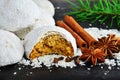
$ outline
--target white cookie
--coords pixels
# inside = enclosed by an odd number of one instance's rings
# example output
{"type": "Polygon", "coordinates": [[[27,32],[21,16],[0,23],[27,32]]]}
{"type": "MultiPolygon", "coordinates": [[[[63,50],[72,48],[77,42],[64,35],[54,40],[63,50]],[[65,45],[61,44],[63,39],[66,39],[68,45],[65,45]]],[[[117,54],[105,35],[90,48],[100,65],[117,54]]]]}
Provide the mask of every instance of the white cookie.
{"type": "Polygon", "coordinates": [[[1,35],[0,44],[0,66],[4,66],[9,65],[16,63],[22,59],[24,52],[23,44],[22,43],[18,37],[14,34],[10,32],[2,30],[0,30],[0,37],[1,35]]]}
{"type": "Polygon", "coordinates": [[[64,36],[66,40],[70,42],[71,42],[72,46],[74,50],[74,55],[76,52],[77,48],[75,38],[70,34],[72,33],[70,33],[66,30],[62,28],[54,26],[50,27],[52,26],[48,26],[44,27],[41,27],[33,30],[27,34],[24,41],[25,53],[28,59],[29,57],[29,56],[32,50],[36,44],[40,39],[41,38],[42,38],[45,33],[49,31],[56,31],[60,33],[61,35],[62,33],[63,38],[64,36]]]}
{"type": "Polygon", "coordinates": [[[50,16],[54,16],[55,12],[55,9],[52,3],[48,0],[32,0],[40,7],[38,8],[42,8],[45,12],[46,13],[52,15],[50,16]]]}
{"type": "Polygon", "coordinates": [[[0,0],[0,28],[3,29],[10,31],[15,31],[19,30],[23,28],[25,28],[32,25],[37,21],[41,14],[42,15],[43,15],[40,11],[39,7],[31,0],[0,0]]]}

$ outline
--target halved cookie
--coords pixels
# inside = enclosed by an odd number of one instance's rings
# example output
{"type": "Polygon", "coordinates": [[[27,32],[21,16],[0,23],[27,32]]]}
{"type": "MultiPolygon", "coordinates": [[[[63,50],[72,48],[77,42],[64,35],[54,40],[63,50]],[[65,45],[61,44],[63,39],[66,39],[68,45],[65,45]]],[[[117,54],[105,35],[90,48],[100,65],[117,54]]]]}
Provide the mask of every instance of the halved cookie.
{"type": "Polygon", "coordinates": [[[46,27],[38,28],[34,30],[33,30],[29,33],[28,34],[25,38],[24,44],[25,48],[25,52],[28,58],[33,59],[40,56],[52,54],[56,54],[60,55],[69,56],[71,57],[75,55],[73,54],[76,53],[76,48],[77,50],[76,43],[76,42],[74,38],[69,32],[64,29],[59,27],[54,26],[52,27],[46,27]]]}

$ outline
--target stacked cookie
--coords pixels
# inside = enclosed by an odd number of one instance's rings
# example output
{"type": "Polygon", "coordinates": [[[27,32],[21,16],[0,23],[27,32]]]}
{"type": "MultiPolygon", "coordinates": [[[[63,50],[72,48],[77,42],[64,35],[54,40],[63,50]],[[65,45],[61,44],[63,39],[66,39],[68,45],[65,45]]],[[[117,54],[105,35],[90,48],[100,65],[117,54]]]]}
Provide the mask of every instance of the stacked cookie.
{"type": "MultiPolygon", "coordinates": [[[[56,27],[55,24],[54,18],[53,18],[55,11],[53,4],[48,0],[0,0],[0,33],[1,37],[0,42],[0,66],[3,66],[12,64],[16,63],[21,60],[25,52],[28,58],[32,59],[34,59],[30,57],[31,53],[34,57],[35,56],[34,58],[41,56],[41,53],[47,55],[45,54],[52,53],[57,53],[61,55],[64,55],[62,50],[66,50],[66,54],[68,54],[64,56],[70,56],[72,53],[72,57],[73,56],[76,50],[76,42],[73,36],[67,31],[65,29],[56,27]],[[39,47],[43,44],[38,45],[38,42],[45,41],[42,39],[45,34],[49,32],[57,32],[54,34],[47,34],[50,35],[55,35],[57,33],[59,37],[58,39],[54,38],[57,36],[53,36],[51,40],[55,40],[50,42],[53,42],[57,45],[59,43],[57,43],[60,38],[62,38],[65,44],[64,44],[60,46],[66,48],[64,49],[59,48],[61,47],[56,46],[52,46],[52,43],[50,45],[48,45],[53,47],[53,49],[49,48],[47,48],[45,49],[50,49],[52,50],[44,51],[45,48],[42,47],[39,47]],[[34,53],[32,53],[33,50],[37,48],[35,48],[36,44],[40,52],[34,53]],[[24,49],[25,46],[25,51],[24,49]],[[60,50],[57,50],[58,49],[60,50]]],[[[49,37],[47,38],[51,38],[51,37],[49,37]]],[[[46,47],[48,47],[47,45],[46,47]]]]}

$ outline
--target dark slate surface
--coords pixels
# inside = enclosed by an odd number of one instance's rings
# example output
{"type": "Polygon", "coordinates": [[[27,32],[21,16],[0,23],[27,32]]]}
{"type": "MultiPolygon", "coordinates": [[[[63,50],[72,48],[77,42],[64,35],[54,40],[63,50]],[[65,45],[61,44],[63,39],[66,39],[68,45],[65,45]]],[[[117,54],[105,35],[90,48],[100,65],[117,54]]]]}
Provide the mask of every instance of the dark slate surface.
{"type": "MultiPolygon", "coordinates": [[[[28,66],[21,65],[17,64],[13,64],[15,65],[12,65],[4,67],[0,67],[0,80],[120,80],[120,70],[118,65],[118,67],[116,66],[111,68],[113,69],[109,70],[107,65],[103,65],[94,67],[89,66],[91,65],[85,66],[78,66],[74,68],[65,68],[67,69],[63,68],[59,67],[60,68],[52,67],[51,69],[45,68],[47,67],[37,68],[33,69],[32,67],[28,66]]],[[[55,19],[56,20],[63,19],[63,17],[67,10],[68,11],[70,10],[67,8],[68,4],[64,1],[66,0],[49,0],[52,1],[56,9],[56,13],[54,17],[55,19]]],[[[98,26],[105,28],[107,28],[107,23],[106,23],[102,25],[101,26],[96,23],[92,25],[95,27],[99,27],[98,26]]],[[[83,23],[79,22],[82,26],[87,27],[89,27],[89,23],[83,23]]]]}

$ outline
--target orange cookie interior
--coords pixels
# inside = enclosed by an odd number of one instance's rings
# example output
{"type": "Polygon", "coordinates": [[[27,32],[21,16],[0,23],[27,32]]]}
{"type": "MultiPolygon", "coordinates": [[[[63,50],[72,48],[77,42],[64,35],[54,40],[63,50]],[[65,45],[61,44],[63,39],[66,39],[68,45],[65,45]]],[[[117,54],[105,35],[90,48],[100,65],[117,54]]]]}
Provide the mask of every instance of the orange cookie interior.
{"type": "Polygon", "coordinates": [[[61,34],[60,36],[60,33],[53,31],[46,33],[44,37],[42,37],[38,43],[37,42],[33,49],[31,53],[30,54],[29,58],[32,59],[33,59],[40,56],[52,54],[58,54],[71,57],[74,55],[74,50],[72,46],[71,42],[67,41],[61,34]]]}

